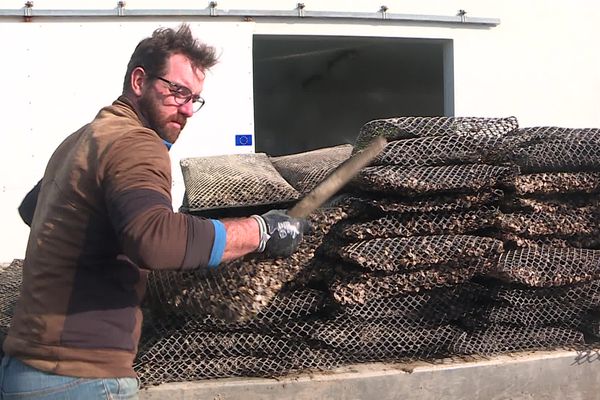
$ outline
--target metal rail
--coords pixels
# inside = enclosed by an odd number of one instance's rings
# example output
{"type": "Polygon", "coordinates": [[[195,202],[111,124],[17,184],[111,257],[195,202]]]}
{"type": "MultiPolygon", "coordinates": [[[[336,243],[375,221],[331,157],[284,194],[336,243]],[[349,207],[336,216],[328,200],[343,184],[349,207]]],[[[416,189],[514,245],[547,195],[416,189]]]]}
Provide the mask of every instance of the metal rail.
{"type": "Polygon", "coordinates": [[[467,17],[465,10],[459,10],[458,14],[454,16],[389,13],[384,5],[378,12],[348,12],[326,11],[309,11],[300,3],[296,9],[292,10],[219,10],[212,1],[208,8],[200,9],[126,9],[120,1],[118,8],[110,9],[36,9],[28,2],[25,7],[18,9],[0,9],[0,18],[11,18],[19,17],[28,22],[35,18],[115,18],[163,17],[167,18],[180,17],[241,18],[247,19],[260,18],[277,18],[303,20],[354,20],[371,21],[375,20],[398,23],[445,24],[469,26],[480,26],[493,27],[500,24],[500,20],[496,18],[485,18],[467,17]]]}

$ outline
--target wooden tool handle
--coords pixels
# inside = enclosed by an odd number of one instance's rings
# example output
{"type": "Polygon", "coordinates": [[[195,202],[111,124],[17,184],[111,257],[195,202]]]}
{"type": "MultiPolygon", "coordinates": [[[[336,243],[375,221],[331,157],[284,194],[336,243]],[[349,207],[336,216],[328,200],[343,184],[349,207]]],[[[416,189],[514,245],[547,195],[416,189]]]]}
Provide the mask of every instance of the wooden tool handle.
{"type": "Polygon", "coordinates": [[[337,192],[353,178],[357,175],[359,171],[370,163],[383,149],[387,145],[387,141],[383,136],[378,136],[373,139],[369,145],[346,160],[341,164],[312,190],[288,211],[288,215],[298,218],[305,218],[309,215],[337,192]]]}

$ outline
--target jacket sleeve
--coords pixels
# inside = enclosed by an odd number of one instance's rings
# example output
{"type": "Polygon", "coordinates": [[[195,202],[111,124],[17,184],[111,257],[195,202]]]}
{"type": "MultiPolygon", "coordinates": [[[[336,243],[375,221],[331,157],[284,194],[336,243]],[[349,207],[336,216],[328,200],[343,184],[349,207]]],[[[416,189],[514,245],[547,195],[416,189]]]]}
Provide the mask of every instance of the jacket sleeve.
{"type": "Polygon", "coordinates": [[[40,191],[41,185],[42,180],[40,179],[36,185],[26,195],[18,208],[19,214],[24,222],[29,226],[31,226],[33,218],[37,203],[38,196],[40,191]]]}
{"type": "Polygon", "coordinates": [[[99,178],[103,190],[109,217],[119,239],[123,253],[139,265],[151,269],[188,269],[210,266],[215,240],[215,226],[211,220],[198,218],[193,216],[174,212],[172,207],[171,192],[171,163],[166,147],[153,132],[146,130],[139,130],[126,135],[111,146],[103,157],[101,171],[99,178]]]}

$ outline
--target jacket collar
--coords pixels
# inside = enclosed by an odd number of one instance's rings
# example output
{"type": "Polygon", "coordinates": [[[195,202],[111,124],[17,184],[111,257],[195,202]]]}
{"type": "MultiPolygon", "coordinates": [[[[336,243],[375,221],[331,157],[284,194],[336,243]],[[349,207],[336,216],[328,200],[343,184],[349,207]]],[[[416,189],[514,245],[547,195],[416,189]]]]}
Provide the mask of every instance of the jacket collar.
{"type": "MultiPolygon", "coordinates": [[[[133,102],[123,93],[114,103],[121,103],[132,110],[136,115],[141,124],[145,127],[154,131],[158,135],[150,126],[147,120],[142,114],[133,102]]],[[[161,139],[167,148],[167,150],[170,150],[173,144],[162,138],[161,139]]]]}

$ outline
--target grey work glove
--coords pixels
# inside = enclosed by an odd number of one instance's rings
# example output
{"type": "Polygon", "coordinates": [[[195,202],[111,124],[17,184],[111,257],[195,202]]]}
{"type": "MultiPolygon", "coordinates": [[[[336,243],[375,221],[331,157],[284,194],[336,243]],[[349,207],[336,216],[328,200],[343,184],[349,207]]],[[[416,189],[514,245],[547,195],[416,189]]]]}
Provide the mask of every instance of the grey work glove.
{"type": "Polygon", "coordinates": [[[308,229],[309,225],[307,220],[303,218],[295,218],[288,215],[285,210],[272,210],[260,216],[254,216],[259,224],[261,235],[261,241],[258,249],[259,253],[263,251],[268,257],[288,257],[296,251],[303,238],[304,231],[308,229]]]}

